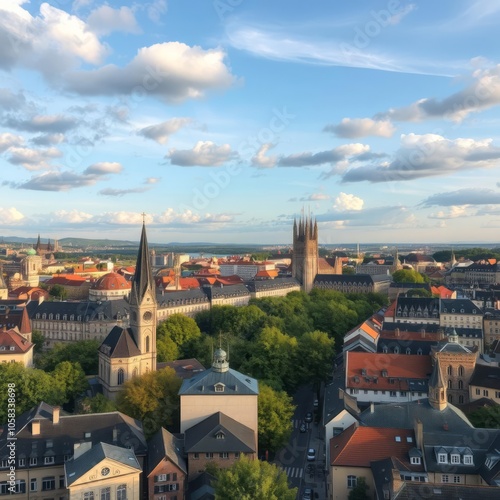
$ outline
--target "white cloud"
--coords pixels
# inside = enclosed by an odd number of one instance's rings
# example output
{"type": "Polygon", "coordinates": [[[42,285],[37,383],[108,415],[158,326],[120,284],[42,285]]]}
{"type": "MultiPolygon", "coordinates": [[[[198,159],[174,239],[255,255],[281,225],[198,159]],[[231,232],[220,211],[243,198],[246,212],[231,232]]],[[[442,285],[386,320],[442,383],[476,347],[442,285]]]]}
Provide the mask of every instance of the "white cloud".
{"type": "Polygon", "coordinates": [[[50,161],[54,159],[62,156],[61,151],[54,147],[43,149],[35,149],[24,147],[16,147],[12,146],[7,151],[10,155],[7,160],[14,165],[20,165],[31,171],[51,168],[50,161]]]}
{"type": "Polygon", "coordinates": [[[176,117],[158,124],[145,127],[139,130],[138,134],[162,144],[166,144],[171,136],[182,128],[192,123],[193,119],[185,117],[176,117]]]}
{"type": "Polygon", "coordinates": [[[341,192],[335,200],[333,207],[335,210],[342,211],[352,211],[350,210],[358,211],[363,209],[364,201],[360,198],[352,194],[348,194],[341,192]]]}
{"type": "Polygon", "coordinates": [[[375,120],[368,118],[343,118],[339,124],[335,125],[329,125],[325,126],[324,131],[332,133],[339,137],[346,138],[356,138],[370,136],[391,137],[395,131],[393,124],[388,120],[375,120]]]}
{"type": "Polygon", "coordinates": [[[122,165],[117,162],[99,162],[89,166],[84,172],[84,174],[91,175],[97,175],[116,174],[120,173],[123,169],[122,165]]]}
{"type": "Polygon", "coordinates": [[[11,147],[20,146],[24,143],[24,139],[20,136],[15,135],[10,133],[2,133],[0,136],[0,153],[5,151],[11,147]]]}
{"type": "Polygon", "coordinates": [[[192,150],[178,150],[174,148],[170,149],[166,157],[172,165],[183,166],[220,166],[229,161],[236,159],[238,156],[236,152],[232,151],[229,144],[218,146],[214,143],[210,141],[198,141],[192,150]]]}
{"type": "Polygon", "coordinates": [[[87,23],[92,31],[99,35],[106,35],[112,32],[120,31],[127,33],[137,34],[141,32],[136,20],[132,9],[128,7],[123,6],[118,9],[114,9],[107,5],[103,5],[92,11],[87,19],[87,23]]]}
{"type": "Polygon", "coordinates": [[[25,216],[14,207],[7,208],[5,207],[0,207],[0,220],[2,225],[8,225],[15,224],[25,219],[25,216]]]}
{"type": "Polygon", "coordinates": [[[166,42],[139,49],[134,59],[123,68],[110,64],[92,71],[76,71],[68,73],[65,77],[65,85],[68,90],[84,95],[128,95],[135,93],[155,96],[168,102],[178,102],[191,98],[199,98],[204,96],[207,90],[228,88],[236,81],[224,62],[225,54],[221,49],[205,50],[198,46],[191,47],[181,42],[166,42]]]}
{"type": "Polygon", "coordinates": [[[471,214],[467,213],[468,205],[463,205],[461,206],[451,206],[448,211],[440,211],[436,213],[431,213],[428,217],[431,219],[451,219],[470,216],[471,214]]]}
{"type": "Polygon", "coordinates": [[[90,221],[93,217],[91,214],[84,212],[76,210],[67,211],[65,210],[54,211],[55,218],[60,222],[73,223],[81,223],[90,221]]]}
{"type": "Polygon", "coordinates": [[[371,148],[367,145],[356,143],[351,144],[345,144],[337,147],[331,150],[323,151],[317,153],[305,152],[292,154],[288,156],[283,156],[279,158],[277,165],[281,167],[294,167],[317,166],[328,164],[335,164],[344,160],[348,157],[356,157],[356,156],[369,154],[371,148]]]}
{"type": "Polygon", "coordinates": [[[276,165],[277,161],[277,156],[266,156],[269,150],[273,148],[274,144],[270,143],[266,143],[261,146],[258,151],[251,159],[252,165],[258,168],[272,168],[276,165]]]}

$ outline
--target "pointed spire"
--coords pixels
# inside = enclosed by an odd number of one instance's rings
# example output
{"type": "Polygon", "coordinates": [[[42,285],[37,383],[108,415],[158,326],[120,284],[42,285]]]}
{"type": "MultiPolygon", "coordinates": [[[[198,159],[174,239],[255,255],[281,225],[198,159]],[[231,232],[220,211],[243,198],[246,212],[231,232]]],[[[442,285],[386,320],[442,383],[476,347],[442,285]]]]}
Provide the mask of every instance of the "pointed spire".
{"type": "Polygon", "coordinates": [[[38,234],[38,237],[37,242],[35,247],[35,251],[36,249],[37,251],[41,249],[41,243],[40,234],[38,234]]]}
{"type": "Polygon", "coordinates": [[[132,285],[131,296],[136,299],[139,304],[149,288],[154,294],[154,287],[150,260],[146,232],[145,223],[143,220],[143,224],[141,236],[134,277],[132,285]]]}

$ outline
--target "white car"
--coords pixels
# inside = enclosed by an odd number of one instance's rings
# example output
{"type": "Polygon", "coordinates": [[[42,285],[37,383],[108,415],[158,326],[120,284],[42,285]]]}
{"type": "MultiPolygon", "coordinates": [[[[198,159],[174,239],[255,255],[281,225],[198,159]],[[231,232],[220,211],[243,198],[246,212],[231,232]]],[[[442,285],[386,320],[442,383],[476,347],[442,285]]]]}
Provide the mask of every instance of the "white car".
{"type": "Polygon", "coordinates": [[[307,452],[307,461],[314,461],[316,458],[316,450],[312,448],[309,448],[307,452]]]}

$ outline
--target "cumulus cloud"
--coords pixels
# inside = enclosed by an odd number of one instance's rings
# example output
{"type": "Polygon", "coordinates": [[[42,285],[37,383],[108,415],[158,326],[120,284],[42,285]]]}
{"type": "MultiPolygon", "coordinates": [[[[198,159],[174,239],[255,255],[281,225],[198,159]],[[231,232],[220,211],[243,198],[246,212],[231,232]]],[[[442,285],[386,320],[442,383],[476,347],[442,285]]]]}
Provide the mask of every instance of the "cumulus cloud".
{"type": "Polygon", "coordinates": [[[100,176],[108,174],[116,174],[120,173],[123,169],[122,165],[117,162],[99,162],[91,165],[84,171],[84,175],[93,175],[100,176]]]}
{"type": "Polygon", "coordinates": [[[421,178],[448,175],[465,170],[496,167],[500,156],[500,148],[493,146],[491,138],[477,141],[473,139],[461,138],[451,140],[435,134],[416,135],[418,134],[401,135],[401,146],[394,156],[392,161],[377,165],[366,165],[348,170],[342,176],[342,182],[355,182],[366,181],[373,182],[406,181],[421,178]]]}
{"type": "Polygon", "coordinates": [[[477,205],[500,205],[500,192],[485,188],[466,188],[449,192],[437,193],[428,197],[419,204],[424,207],[439,206],[445,206],[450,207],[454,206],[477,205]]]}
{"type": "Polygon", "coordinates": [[[338,211],[349,211],[351,210],[358,211],[363,209],[364,201],[360,198],[352,194],[348,194],[341,192],[335,200],[333,208],[338,211]]]}
{"type": "Polygon", "coordinates": [[[20,146],[24,143],[24,139],[20,136],[15,135],[10,133],[2,133],[0,136],[0,153],[5,151],[12,147],[20,146]]]}
{"type": "Polygon", "coordinates": [[[0,108],[7,111],[15,111],[25,107],[27,105],[27,101],[22,91],[18,91],[17,93],[13,93],[10,89],[4,88],[0,88],[0,108]]]}
{"type": "Polygon", "coordinates": [[[442,118],[457,121],[463,120],[468,114],[484,110],[500,104],[500,64],[492,68],[476,70],[472,76],[472,82],[463,89],[443,99],[429,98],[423,98],[405,107],[395,108],[378,114],[374,118],[380,120],[392,119],[398,121],[409,121],[416,122],[428,119],[442,118]]]}
{"type": "Polygon", "coordinates": [[[106,35],[110,33],[118,31],[128,33],[137,34],[141,32],[136,20],[132,9],[124,6],[118,9],[114,9],[107,5],[103,5],[92,11],[87,19],[87,23],[92,31],[99,35],[106,35]]]}
{"type": "Polygon", "coordinates": [[[15,165],[20,165],[27,169],[32,171],[51,168],[50,161],[54,159],[62,156],[61,151],[54,147],[43,149],[35,149],[24,147],[13,147],[15,146],[9,148],[7,152],[9,153],[8,161],[15,165]]]}
{"type": "Polygon", "coordinates": [[[52,134],[45,134],[37,136],[31,139],[31,142],[37,145],[42,146],[49,146],[62,143],[65,139],[65,135],[62,133],[56,133],[52,134]]]}
{"type": "Polygon", "coordinates": [[[175,133],[184,127],[191,124],[193,120],[191,118],[183,117],[179,117],[177,118],[173,118],[164,122],[142,128],[137,133],[142,136],[153,140],[160,144],[166,144],[168,141],[171,135],[175,133]]]}
{"type": "Polygon", "coordinates": [[[272,168],[276,165],[277,161],[277,156],[267,156],[268,151],[274,147],[275,145],[271,143],[266,143],[261,146],[257,152],[251,159],[252,165],[258,168],[272,168]]]}
{"type": "Polygon", "coordinates": [[[9,225],[16,224],[25,219],[25,216],[14,207],[0,207],[0,218],[2,225],[9,225]]]}
{"type": "Polygon", "coordinates": [[[370,136],[390,137],[395,133],[395,128],[389,120],[375,120],[368,118],[343,118],[340,123],[335,125],[331,124],[324,127],[324,131],[332,133],[338,137],[347,138],[356,138],[370,136]]]}
{"type": "Polygon", "coordinates": [[[4,125],[15,129],[30,132],[55,133],[63,133],[74,128],[78,125],[78,121],[74,117],[58,114],[60,115],[36,115],[27,119],[10,116],[6,117],[3,121],[4,125]]]}
{"type": "Polygon", "coordinates": [[[277,164],[281,167],[293,167],[316,166],[327,164],[331,164],[342,161],[349,156],[354,156],[369,152],[370,149],[368,145],[356,143],[357,144],[350,144],[342,145],[331,150],[314,153],[308,152],[298,153],[287,156],[280,157],[277,164]]]}
{"type": "Polygon", "coordinates": [[[191,47],[181,42],[165,42],[140,49],[132,61],[123,67],[110,64],[91,71],[73,71],[65,75],[65,88],[82,95],[129,95],[134,92],[155,96],[167,102],[179,102],[191,98],[202,98],[208,90],[228,88],[236,81],[224,62],[225,54],[221,49],[205,50],[198,46],[191,47]]]}
{"type": "Polygon", "coordinates": [[[223,213],[219,214],[214,214],[210,213],[200,214],[189,209],[186,209],[182,212],[176,212],[173,208],[169,208],[154,218],[155,223],[169,225],[183,226],[193,224],[217,224],[230,222],[234,219],[232,215],[223,213]]]}
{"type": "Polygon", "coordinates": [[[94,217],[90,214],[85,212],[74,210],[69,211],[63,210],[59,210],[54,212],[55,218],[60,222],[72,223],[76,223],[76,224],[85,222],[89,221],[94,217]]]}
{"type": "Polygon", "coordinates": [[[453,219],[462,217],[466,217],[470,215],[467,210],[469,205],[464,205],[462,206],[451,206],[448,211],[441,211],[434,213],[429,214],[428,218],[442,220],[453,219]]]}
{"type": "Polygon", "coordinates": [[[170,149],[165,158],[169,159],[172,165],[188,167],[195,166],[204,166],[208,167],[215,166],[220,166],[230,161],[238,158],[238,154],[232,150],[229,144],[218,146],[214,143],[210,141],[198,141],[192,149],[188,150],[178,150],[174,148],[170,149]]]}

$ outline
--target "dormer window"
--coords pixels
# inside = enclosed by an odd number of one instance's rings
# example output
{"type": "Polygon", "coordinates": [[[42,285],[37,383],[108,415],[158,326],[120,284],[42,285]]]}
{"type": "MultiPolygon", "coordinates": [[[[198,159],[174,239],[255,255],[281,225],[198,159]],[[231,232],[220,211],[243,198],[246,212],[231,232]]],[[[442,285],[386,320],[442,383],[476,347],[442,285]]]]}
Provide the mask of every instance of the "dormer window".
{"type": "Polygon", "coordinates": [[[224,392],[224,384],[220,383],[218,383],[214,385],[215,392],[224,392]]]}
{"type": "Polygon", "coordinates": [[[466,465],[473,465],[473,456],[471,455],[464,455],[463,459],[463,463],[466,465]]]}
{"type": "Polygon", "coordinates": [[[225,439],[225,435],[222,431],[218,431],[215,435],[215,437],[218,441],[219,440],[225,439]]]}
{"type": "Polygon", "coordinates": [[[411,459],[410,460],[412,465],[420,465],[421,463],[421,458],[419,457],[411,457],[411,459]]]}
{"type": "Polygon", "coordinates": [[[451,454],[450,459],[451,463],[454,464],[459,464],[461,462],[460,459],[460,455],[458,454],[451,454]]]}
{"type": "Polygon", "coordinates": [[[439,453],[438,456],[438,462],[439,464],[443,464],[448,463],[447,454],[445,453],[439,453]]]}

